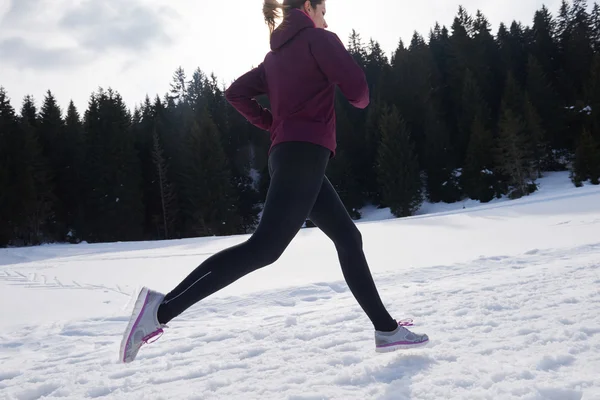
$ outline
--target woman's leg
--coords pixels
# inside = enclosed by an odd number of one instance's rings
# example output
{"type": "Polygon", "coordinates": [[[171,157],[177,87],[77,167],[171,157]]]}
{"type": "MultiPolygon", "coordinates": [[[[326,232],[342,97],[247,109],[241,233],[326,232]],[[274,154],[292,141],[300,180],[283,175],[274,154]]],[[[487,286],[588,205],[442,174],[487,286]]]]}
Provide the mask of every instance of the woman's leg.
{"type": "Polygon", "coordinates": [[[377,331],[393,331],[398,327],[398,323],[391,317],[381,300],[372,277],[363,249],[362,235],[351,218],[334,188],[327,178],[325,178],[318,197],[308,218],[329,237],[335,243],[344,277],[352,293],[373,324],[377,331]]]}
{"type": "Polygon", "coordinates": [[[330,153],[326,148],[308,143],[291,142],[278,145],[273,149],[269,158],[269,164],[271,175],[271,182],[267,196],[262,218],[256,231],[248,241],[220,252],[207,259],[171,292],[167,294],[158,311],[158,321],[162,324],[166,324],[196,303],[239,279],[249,273],[273,263],[278,259],[301,228],[312,209],[321,188],[330,153]]]}

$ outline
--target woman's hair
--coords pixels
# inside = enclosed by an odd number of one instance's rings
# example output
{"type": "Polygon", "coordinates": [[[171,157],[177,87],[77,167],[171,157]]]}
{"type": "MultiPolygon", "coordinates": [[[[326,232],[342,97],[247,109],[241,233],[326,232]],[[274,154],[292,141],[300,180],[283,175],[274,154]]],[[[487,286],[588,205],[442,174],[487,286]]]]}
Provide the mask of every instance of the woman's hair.
{"type": "MultiPolygon", "coordinates": [[[[283,12],[283,17],[285,21],[285,19],[290,11],[294,9],[300,9],[304,4],[308,0],[283,0],[283,4],[276,0],[264,0],[263,11],[264,17],[267,24],[271,33],[275,30],[276,20],[281,17],[280,10],[284,11],[283,12]]],[[[321,4],[323,0],[309,0],[311,4],[315,9],[317,5],[321,4]]]]}

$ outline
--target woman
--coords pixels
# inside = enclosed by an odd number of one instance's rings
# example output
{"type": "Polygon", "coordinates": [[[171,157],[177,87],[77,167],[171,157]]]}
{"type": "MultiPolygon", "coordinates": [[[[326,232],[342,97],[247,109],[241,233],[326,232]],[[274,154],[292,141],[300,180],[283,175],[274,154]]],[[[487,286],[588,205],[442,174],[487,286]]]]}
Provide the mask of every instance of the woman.
{"type": "Polygon", "coordinates": [[[121,360],[128,363],[134,360],[141,346],[162,333],[167,323],[193,305],[251,272],[274,263],[281,255],[308,218],[332,240],[336,247],[345,280],[356,299],[373,324],[375,331],[376,351],[381,352],[422,345],[428,342],[428,336],[415,334],[405,328],[409,323],[398,323],[388,313],[380,299],[363,252],[361,235],[325,174],[329,159],[335,155],[336,136],[334,105],[335,87],[339,87],[351,104],[358,108],[365,108],[369,102],[369,92],[364,73],[335,34],[325,30],[326,0],[284,0],[283,5],[274,0],[265,0],[263,11],[271,32],[271,50],[260,65],[235,81],[225,93],[228,101],[253,124],[271,133],[272,145],[269,151],[269,169],[271,180],[261,220],[255,232],[248,241],[214,255],[205,261],[171,292],[166,295],[144,288],[139,296],[121,345],[121,360]],[[254,99],[263,94],[268,95],[273,110],[262,108],[254,99]],[[283,23],[275,29],[280,10],[283,10],[283,23]]]}

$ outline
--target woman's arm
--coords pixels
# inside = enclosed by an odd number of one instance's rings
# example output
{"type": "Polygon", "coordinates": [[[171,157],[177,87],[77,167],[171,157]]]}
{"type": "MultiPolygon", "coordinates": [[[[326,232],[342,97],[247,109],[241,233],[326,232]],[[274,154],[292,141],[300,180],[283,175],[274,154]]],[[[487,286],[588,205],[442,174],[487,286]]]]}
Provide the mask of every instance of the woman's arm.
{"type": "Polygon", "coordinates": [[[364,72],[344,46],[337,35],[331,32],[321,29],[315,29],[315,40],[311,41],[311,51],[320,68],[330,81],[338,86],[344,95],[352,105],[358,108],[363,109],[367,107],[369,103],[369,89],[364,72]]]}
{"type": "Polygon", "coordinates": [[[267,109],[262,107],[255,99],[256,97],[267,93],[267,88],[264,67],[262,63],[260,65],[243,75],[233,82],[225,92],[226,100],[241,114],[251,123],[260,128],[268,131],[271,127],[273,119],[271,112],[267,109]]]}

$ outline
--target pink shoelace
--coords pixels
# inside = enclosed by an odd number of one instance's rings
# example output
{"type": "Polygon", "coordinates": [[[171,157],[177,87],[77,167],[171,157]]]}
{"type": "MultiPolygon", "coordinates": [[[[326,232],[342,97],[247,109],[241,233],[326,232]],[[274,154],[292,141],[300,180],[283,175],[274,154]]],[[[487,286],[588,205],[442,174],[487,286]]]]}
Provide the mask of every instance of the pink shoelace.
{"type": "Polygon", "coordinates": [[[413,319],[406,319],[398,321],[398,325],[402,327],[410,326],[414,326],[413,321],[413,319]]]}
{"type": "Polygon", "coordinates": [[[161,337],[164,332],[165,331],[161,328],[157,330],[146,336],[142,339],[143,344],[150,344],[156,342],[161,337]],[[155,340],[151,341],[150,340],[154,338],[156,338],[155,340]]]}

